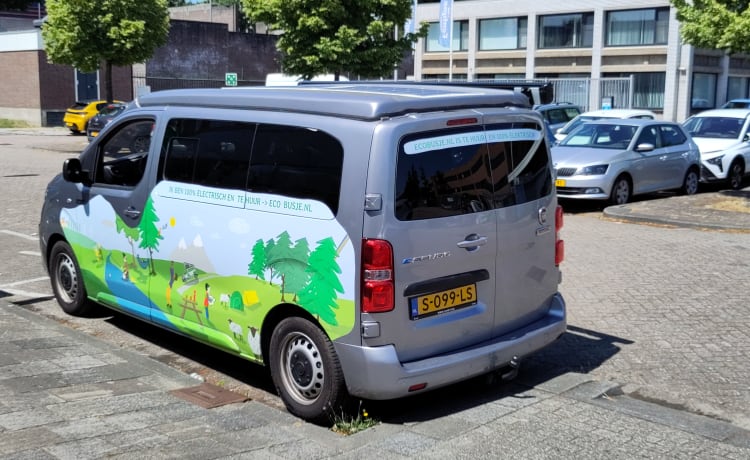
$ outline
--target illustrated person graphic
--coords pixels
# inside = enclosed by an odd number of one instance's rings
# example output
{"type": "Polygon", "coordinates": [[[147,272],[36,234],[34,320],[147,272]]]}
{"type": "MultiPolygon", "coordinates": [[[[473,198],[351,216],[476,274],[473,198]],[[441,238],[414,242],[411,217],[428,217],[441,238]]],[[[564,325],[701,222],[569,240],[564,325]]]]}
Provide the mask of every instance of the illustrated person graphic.
{"type": "Polygon", "coordinates": [[[122,276],[123,280],[128,281],[129,279],[129,265],[127,257],[127,254],[123,253],[123,263],[122,276]]]}
{"type": "Polygon", "coordinates": [[[171,293],[174,281],[175,281],[175,276],[174,261],[170,261],[170,269],[169,280],[168,285],[166,291],[166,301],[167,307],[172,308],[171,299],[171,293]]]}
{"type": "Polygon", "coordinates": [[[204,306],[205,310],[205,316],[207,320],[209,319],[209,315],[210,295],[210,287],[208,283],[206,283],[205,286],[204,306]]]}

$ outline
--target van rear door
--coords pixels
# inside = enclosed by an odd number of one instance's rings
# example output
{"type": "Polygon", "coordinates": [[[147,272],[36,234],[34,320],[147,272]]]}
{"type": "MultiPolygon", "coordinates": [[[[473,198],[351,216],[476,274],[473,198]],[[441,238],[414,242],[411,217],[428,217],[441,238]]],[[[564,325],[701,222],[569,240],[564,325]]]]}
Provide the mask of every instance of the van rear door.
{"type": "Polygon", "coordinates": [[[495,260],[497,252],[497,221],[493,207],[491,171],[483,127],[473,112],[474,125],[447,129],[445,118],[434,128],[399,136],[396,164],[390,159],[372,158],[367,189],[374,191],[392,187],[395,167],[395,189],[384,202],[384,213],[367,216],[365,223],[365,236],[386,239],[394,246],[395,310],[390,312],[363,315],[363,320],[378,323],[380,335],[364,339],[365,345],[374,346],[393,343],[402,363],[473,345],[490,338],[495,314],[495,260]]]}

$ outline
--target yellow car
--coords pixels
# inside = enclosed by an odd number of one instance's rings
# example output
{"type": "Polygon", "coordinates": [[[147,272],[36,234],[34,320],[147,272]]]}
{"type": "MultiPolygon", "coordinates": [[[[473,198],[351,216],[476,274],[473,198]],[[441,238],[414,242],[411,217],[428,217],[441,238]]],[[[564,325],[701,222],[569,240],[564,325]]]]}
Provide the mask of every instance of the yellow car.
{"type": "MultiPolygon", "coordinates": [[[[100,109],[107,105],[108,101],[100,100],[99,101],[85,102],[78,101],[72,106],[67,109],[63,121],[66,127],[74,133],[85,133],[88,121],[98,113],[100,109]]],[[[122,101],[113,101],[117,103],[122,101]]]]}

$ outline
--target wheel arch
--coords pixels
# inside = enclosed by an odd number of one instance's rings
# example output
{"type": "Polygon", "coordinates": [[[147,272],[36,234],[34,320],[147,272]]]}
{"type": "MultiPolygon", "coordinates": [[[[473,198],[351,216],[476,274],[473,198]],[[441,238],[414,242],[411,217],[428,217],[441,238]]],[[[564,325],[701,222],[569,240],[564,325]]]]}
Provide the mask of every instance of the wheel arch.
{"type": "Polygon", "coordinates": [[[322,328],[319,322],[306,310],[296,304],[286,303],[281,303],[272,308],[266,315],[261,326],[261,348],[263,361],[267,366],[269,363],[269,355],[270,343],[273,332],[280,322],[289,317],[299,317],[307,320],[317,327],[327,336],[328,335],[324,328],[322,328]]]}

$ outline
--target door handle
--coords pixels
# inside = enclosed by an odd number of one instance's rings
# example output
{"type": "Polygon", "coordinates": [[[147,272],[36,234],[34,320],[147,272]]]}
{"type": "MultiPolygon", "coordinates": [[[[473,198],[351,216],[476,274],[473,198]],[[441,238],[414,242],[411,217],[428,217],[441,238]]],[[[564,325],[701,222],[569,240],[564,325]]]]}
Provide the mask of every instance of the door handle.
{"type": "Polygon", "coordinates": [[[130,207],[124,211],[124,214],[129,217],[133,219],[137,218],[141,215],[141,211],[138,210],[133,207],[130,207]]]}
{"type": "Polygon", "coordinates": [[[466,237],[464,241],[457,242],[457,247],[470,250],[474,250],[481,246],[485,245],[487,242],[487,236],[482,236],[475,234],[471,234],[466,237]]]}

